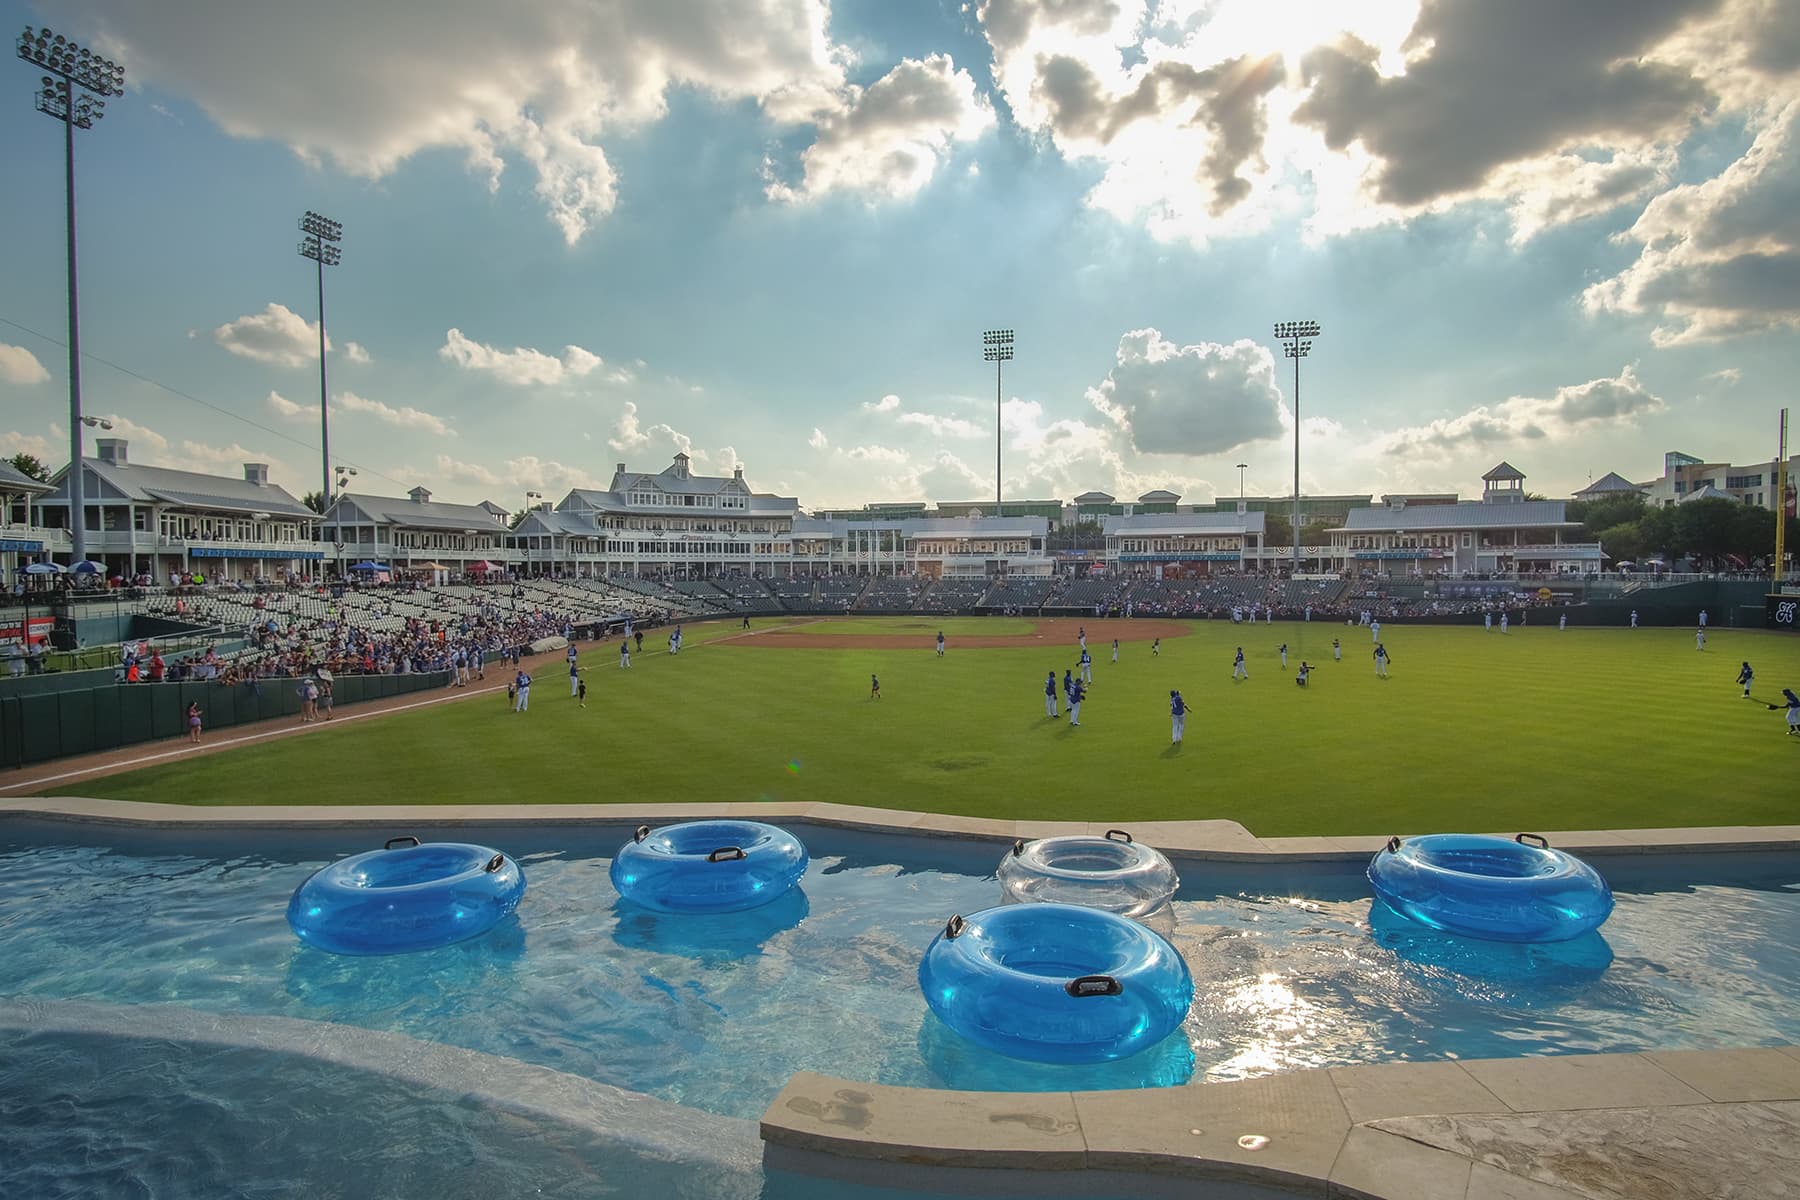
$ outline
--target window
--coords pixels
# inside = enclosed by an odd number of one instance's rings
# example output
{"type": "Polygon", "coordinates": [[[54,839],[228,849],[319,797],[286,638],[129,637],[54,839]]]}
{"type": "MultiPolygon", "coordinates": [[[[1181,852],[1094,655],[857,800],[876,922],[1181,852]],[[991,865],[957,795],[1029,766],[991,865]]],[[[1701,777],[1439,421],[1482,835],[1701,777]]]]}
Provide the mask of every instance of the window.
{"type": "Polygon", "coordinates": [[[1462,533],[1462,548],[1468,549],[1473,547],[1473,534],[1469,532],[1462,533]]]}

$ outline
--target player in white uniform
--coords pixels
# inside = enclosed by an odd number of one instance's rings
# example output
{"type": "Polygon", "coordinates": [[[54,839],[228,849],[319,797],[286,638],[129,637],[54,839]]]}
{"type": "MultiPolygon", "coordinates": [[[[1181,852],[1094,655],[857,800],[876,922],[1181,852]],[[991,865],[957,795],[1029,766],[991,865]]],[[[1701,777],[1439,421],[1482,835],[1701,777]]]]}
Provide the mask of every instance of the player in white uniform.
{"type": "Polygon", "coordinates": [[[1241,646],[1237,648],[1234,663],[1233,677],[1234,681],[1240,678],[1247,680],[1248,676],[1244,653],[1241,646]]]}
{"type": "Polygon", "coordinates": [[[1282,643],[1279,648],[1279,652],[1283,669],[1288,666],[1288,647],[1286,643],[1282,643]]]}

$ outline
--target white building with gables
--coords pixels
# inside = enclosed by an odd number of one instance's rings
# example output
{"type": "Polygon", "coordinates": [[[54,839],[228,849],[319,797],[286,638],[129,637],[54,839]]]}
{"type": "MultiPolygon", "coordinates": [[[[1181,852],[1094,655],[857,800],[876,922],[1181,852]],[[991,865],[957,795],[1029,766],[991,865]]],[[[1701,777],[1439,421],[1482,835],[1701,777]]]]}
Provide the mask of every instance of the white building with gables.
{"type": "Polygon", "coordinates": [[[800,509],[797,499],[752,491],[740,466],[729,477],[693,474],[690,456],[678,452],[670,466],[657,473],[631,472],[620,462],[607,490],[573,488],[560,502],[531,509],[507,537],[517,569],[526,574],[598,578],[611,573],[699,578],[734,573],[774,576],[791,573],[793,523],[800,509]]]}
{"type": "MultiPolygon", "coordinates": [[[[319,516],[286,490],[270,482],[267,464],[246,463],[242,479],[130,463],[126,439],[100,438],[95,457],[82,459],[86,544],[88,559],[104,564],[111,575],[150,574],[163,581],[171,573],[200,574],[209,580],[240,580],[316,574],[324,557],[315,539],[319,516]]],[[[70,529],[68,466],[51,478],[52,489],[32,502],[40,525],[64,533],[70,529]]]]}
{"type": "Polygon", "coordinates": [[[507,547],[506,511],[487,502],[471,505],[433,501],[429,489],[415,486],[404,498],[345,492],[330,506],[321,523],[321,539],[330,555],[334,575],[365,561],[399,572],[459,574],[512,566],[512,556],[507,547]]]}

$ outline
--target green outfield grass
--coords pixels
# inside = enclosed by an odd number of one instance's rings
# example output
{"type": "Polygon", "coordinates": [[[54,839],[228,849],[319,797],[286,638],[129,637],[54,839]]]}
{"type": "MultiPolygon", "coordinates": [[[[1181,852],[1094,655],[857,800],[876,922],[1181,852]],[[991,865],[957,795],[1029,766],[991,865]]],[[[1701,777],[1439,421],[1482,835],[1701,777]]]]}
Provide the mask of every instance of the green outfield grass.
{"type": "MultiPolygon", "coordinates": [[[[1244,627],[1202,621],[1151,657],[1148,642],[1126,642],[1115,666],[1107,643],[1130,623],[1087,621],[1096,679],[1080,728],[1044,717],[1043,676],[1075,665],[1075,646],[957,650],[955,637],[1030,622],[942,621],[952,650],[788,649],[731,637],[737,621],[690,628],[689,649],[672,659],[653,635],[629,673],[616,668],[616,642],[588,650],[589,708],[577,709],[559,667],[541,671],[530,713],[514,716],[496,694],[57,789],[82,795],[196,804],[497,803],[750,801],[831,802],[1000,817],[1118,821],[1230,817],[1263,836],[1447,830],[1544,830],[1800,822],[1794,783],[1800,738],[1786,738],[1779,688],[1800,685],[1800,637],[1714,629],[1702,654],[1689,630],[1516,628],[1509,636],[1469,628],[1386,626],[1392,678],[1374,678],[1369,631],[1321,623],[1244,627]],[[1167,691],[1179,686],[1192,707],[1183,748],[1170,747],[1167,691]],[[1745,657],[1757,668],[1756,702],[1743,700],[1732,680],[1745,657]],[[1232,683],[1232,650],[1243,644],[1253,678],[1232,683]],[[1307,691],[1292,682],[1302,656],[1319,666],[1307,691]],[[869,699],[869,673],[880,673],[883,699],[869,699]],[[1291,669],[1282,670],[1275,647],[1288,640],[1291,669]],[[1333,634],[1343,638],[1344,661],[1331,660],[1333,634]]],[[[922,626],[910,617],[833,621],[833,632],[911,633],[922,626]]]]}
{"type": "MultiPolygon", "coordinates": [[[[818,618],[787,616],[753,617],[753,628],[782,627],[828,633],[841,636],[918,636],[927,643],[934,642],[936,633],[942,631],[948,640],[961,636],[1023,636],[1033,633],[1041,623],[1036,617],[947,617],[890,615],[852,618],[818,618]]],[[[736,632],[737,622],[727,622],[727,632],[736,632]]]]}

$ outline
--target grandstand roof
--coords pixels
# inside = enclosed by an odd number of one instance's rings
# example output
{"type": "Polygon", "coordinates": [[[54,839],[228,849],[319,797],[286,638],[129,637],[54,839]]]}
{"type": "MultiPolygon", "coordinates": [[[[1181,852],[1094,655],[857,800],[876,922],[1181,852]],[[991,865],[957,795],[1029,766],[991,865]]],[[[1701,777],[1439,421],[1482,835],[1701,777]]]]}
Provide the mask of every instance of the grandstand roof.
{"type": "Polygon", "coordinates": [[[1361,508],[1350,511],[1340,533],[1380,531],[1412,531],[1449,529],[1575,527],[1577,523],[1566,520],[1566,502],[1561,500],[1538,500],[1513,503],[1490,503],[1467,501],[1452,505],[1433,505],[1361,508]]]}
{"type": "MultiPolygon", "coordinates": [[[[897,528],[906,536],[945,537],[984,536],[1045,537],[1048,532],[1048,520],[1041,517],[1010,516],[1006,517],[960,517],[908,518],[876,523],[882,528],[897,528]]],[[[852,531],[868,532],[872,522],[842,519],[799,516],[792,525],[795,537],[832,537],[844,535],[852,531]]]]}
{"type": "Polygon", "coordinates": [[[1109,517],[1104,523],[1103,532],[1107,537],[1129,535],[1144,536],[1216,533],[1243,533],[1261,535],[1265,529],[1265,514],[1261,512],[1188,512],[1141,514],[1109,517]]]}
{"type": "Polygon", "coordinates": [[[23,494],[37,495],[51,490],[50,485],[35,479],[18,470],[9,463],[0,462],[0,491],[14,495],[23,494]]]}
{"type": "MultiPolygon", "coordinates": [[[[97,477],[123,498],[133,501],[249,514],[259,512],[312,519],[318,515],[279,485],[252,483],[249,479],[133,464],[122,465],[84,456],[82,461],[90,475],[97,477]]],[[[52,477],[54,486],[42,502],[67,505],[67,466],[52,477]]],[[[85,498],[90,502],[99,497],[89,490],[85,498]]]]}
{"type": "MultiPolygon", "coordinates": [[[[329,521],[341,507],[351,506],[366,519],[376,524],[418,528],[492,531],[505,529],[488,509],[479,504],[471,505],[432,501],[420,501],[405,497],[387,497],[356,493],[343,493],[326,514],[329,521]]],[[[345,520],[354,520],[346,513],[345,520]]]]}

